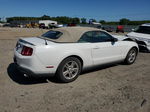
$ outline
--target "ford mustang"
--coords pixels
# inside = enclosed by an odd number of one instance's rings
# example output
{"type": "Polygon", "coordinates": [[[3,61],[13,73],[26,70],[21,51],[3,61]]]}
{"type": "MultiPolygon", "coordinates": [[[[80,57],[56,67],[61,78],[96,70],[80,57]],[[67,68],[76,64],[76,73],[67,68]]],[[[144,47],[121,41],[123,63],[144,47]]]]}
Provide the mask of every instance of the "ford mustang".
{"type": "Polygon", "coordinates": [[[91,67],[115,62],[122,61],[127,64],[132,64],[135,62],[137,54],[138,54],[138,46],[135,42],[126,40],[126,37],[121,36],[113,35],[110,34],[105,31],[95,28],[83,27],[66,27],[62,28],[53,29],[38,37],[36,37],[20,38],[18,41],[14,50],[14,62],[16,66],[16,68],[27,76],[41,77],[50,76],[55,76],[63,82],[70,82],[75,80],[84,69],[91,67]]]}

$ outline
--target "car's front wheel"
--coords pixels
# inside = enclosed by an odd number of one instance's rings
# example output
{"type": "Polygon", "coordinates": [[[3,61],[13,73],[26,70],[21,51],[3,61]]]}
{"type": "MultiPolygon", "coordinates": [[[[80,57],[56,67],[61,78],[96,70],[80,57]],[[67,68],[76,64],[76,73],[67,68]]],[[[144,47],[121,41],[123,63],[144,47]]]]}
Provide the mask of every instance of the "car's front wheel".
{"type": "Polygon", "coordinates": [[[125,60],[125,64],[128,64],[129,65],[134,63],[136,59],[138,51],[136,48],[132,48],[132,50],[131,48],[127,55],[125,60]]]}
{"type": "Polygon", "coordinates": [[[64,59],[59,66],[57,70],[56,75],[60,81],[67,83],[70,82],[75,81],[73,80],[77,79],[78,76],[81,72],[81,63],[79,59],[75,57],[71,57],[64,59]]]}

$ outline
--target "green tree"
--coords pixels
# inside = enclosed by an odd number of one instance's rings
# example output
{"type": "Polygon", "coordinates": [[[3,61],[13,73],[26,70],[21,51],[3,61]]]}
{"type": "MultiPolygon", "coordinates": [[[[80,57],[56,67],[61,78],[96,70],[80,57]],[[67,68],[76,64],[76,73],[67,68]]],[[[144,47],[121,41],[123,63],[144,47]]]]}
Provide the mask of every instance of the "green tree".
{"type": "Polygon", "coordinates": [[[97,22],[96,19],[92,19],[91,18],[92,22],[97,22]]]}
{"type": "Polygon", "coordinates": [[[74,18],[69,18],[71,19],[71,23],[79,24],[80,23],[80,19],[76,17],[74,18]]]}
{"type": "Polygon", "coordinates": [[[43,20],[50,20],[51,19],[50,16],[46,15],[44,15],[40,18],[43,20]]]}
{"type": "Polygon", "coordinates": [[[82,24],[86,24],[87,22],[86,23],[86,18],[81,18],[81,22],[82,24]]]}
{"type": "Polygon", "coordinates": [[[122,25],[126,25],[131,21],[129,19],[123,18],[122,20],[121,18],[119,24],[122,25]]]}
{"type": "Polygon", "coordinates": [[[104,24],[106,24],[106,21],[105,20],[101,20],[100,22],[99,20],[99,23],[104,24]]]}

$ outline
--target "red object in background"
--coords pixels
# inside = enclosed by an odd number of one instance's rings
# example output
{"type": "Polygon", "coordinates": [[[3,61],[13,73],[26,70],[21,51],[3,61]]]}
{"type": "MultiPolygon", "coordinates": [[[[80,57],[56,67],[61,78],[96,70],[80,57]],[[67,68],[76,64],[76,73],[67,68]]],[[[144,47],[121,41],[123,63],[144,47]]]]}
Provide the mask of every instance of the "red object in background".
{"type": "Polygon", "coordinates": [[[118,25],[116,31],[116,33],[120,32],[124,33],[124,26],[120,25],[118,25]]]}
{"type": "Polygon", "coordinates": [[[117,26],[117,29],[122,30],[124,27],[121,25],[117,26]]]}
{"type": "Polygon", "coordinates": [[[77,25],[73,23],[71,23],[69,24],[67,25],[71,27],[73,26],[75,26],[77,25]]]}

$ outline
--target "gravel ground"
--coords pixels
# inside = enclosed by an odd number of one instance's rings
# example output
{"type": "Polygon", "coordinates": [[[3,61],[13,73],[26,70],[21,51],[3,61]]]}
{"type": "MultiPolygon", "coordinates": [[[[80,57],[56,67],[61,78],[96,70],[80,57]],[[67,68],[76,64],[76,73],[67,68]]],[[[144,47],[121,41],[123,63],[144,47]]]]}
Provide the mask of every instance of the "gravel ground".
{"type": "Polygon", "coordinates": [[[0,28],[0,112],[150,112],[150,53],[139,53],[138,57],[136,61],[133,65],[129,65],[116,64],[108,66],[96,68],[88,71],[79,76],[77,80],[71,83],[64,84],[57,82],[54,78],[46,79],[29,79],[24,77],[20,74],[14,70],[13,57],[13,50],[17,41],[18,37],[23,36],[23,37],[30,36],[36,36],[42,34],[46,30],[32,29],[6,28],[0,28]]]}

